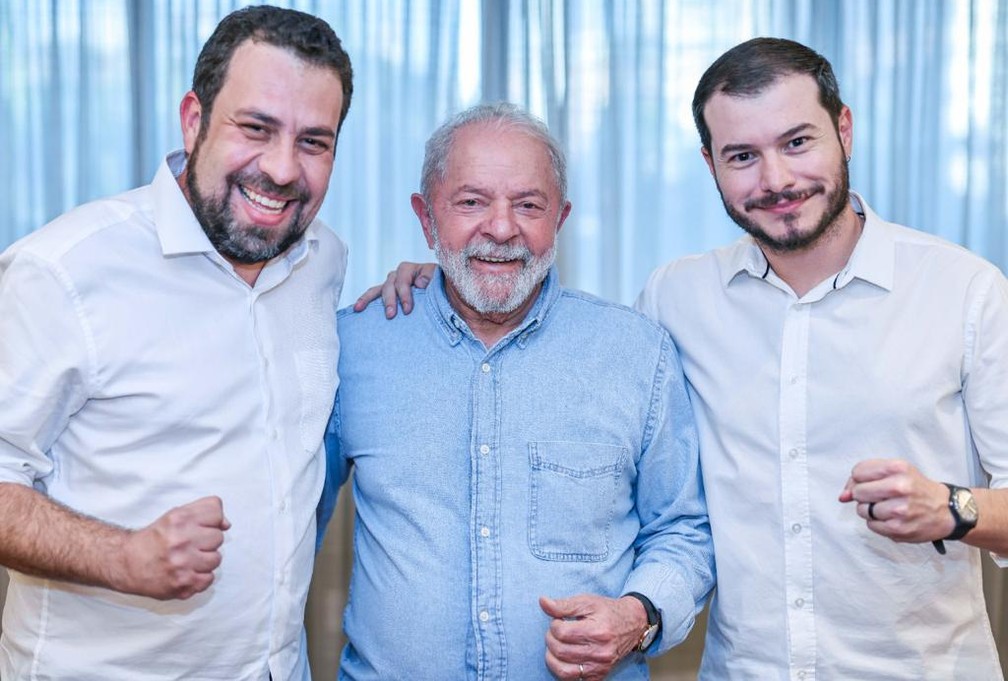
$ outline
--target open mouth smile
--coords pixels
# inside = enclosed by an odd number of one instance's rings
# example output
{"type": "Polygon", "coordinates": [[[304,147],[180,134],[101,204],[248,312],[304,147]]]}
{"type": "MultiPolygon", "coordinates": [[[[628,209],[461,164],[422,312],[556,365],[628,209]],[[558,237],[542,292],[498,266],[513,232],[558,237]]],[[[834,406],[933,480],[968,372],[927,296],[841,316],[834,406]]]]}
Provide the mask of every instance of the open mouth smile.
{"type": "Polygon", "coordinates": [[[243,185],[237,185],[242,196],[257,209],[263,212],[273,214],[280,214],[289,204],[291,200],[282,200],[272,199],[256,192],[248,187],[243,185]]]}

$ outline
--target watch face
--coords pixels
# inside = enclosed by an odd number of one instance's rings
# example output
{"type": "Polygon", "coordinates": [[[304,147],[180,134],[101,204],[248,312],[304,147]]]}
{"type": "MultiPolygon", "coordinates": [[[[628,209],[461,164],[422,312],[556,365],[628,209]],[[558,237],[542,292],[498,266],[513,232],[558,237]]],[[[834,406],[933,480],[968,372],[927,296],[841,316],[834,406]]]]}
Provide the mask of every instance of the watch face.
{"type": "Polygon", "coordinates": [[[657,636],[659,628],[658,625],[650,625],[645,631],[640,640],[637,649],[642,652],[647,650],[655,640],[657,636]]]}
{"type": "Polygon", "coordinates": [[[975,523],[978,517],[978,512],[974,496],[968,489],[963,488],[959,488],[955,490],[953,502],[962,520],[968,523],[975,523]]]}

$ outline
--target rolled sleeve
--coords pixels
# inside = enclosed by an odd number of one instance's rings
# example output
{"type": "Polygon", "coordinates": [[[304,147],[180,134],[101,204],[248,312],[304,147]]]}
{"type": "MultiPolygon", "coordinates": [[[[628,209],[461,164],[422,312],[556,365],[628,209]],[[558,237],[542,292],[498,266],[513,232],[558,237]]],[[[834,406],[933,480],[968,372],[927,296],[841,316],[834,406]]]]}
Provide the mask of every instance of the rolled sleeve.
{"type": "Polygon", "coordinates": [[[0,481],[34,486],[53,471],[50,448],[65,427],[71,415],[81,407],[86,399],[94,353],[94,345],[83,324],[79,300],[68,278],[58,268],[29,254],[8,254],[0,258],[0,384],[3,388],[0,392],[0,481]]]}

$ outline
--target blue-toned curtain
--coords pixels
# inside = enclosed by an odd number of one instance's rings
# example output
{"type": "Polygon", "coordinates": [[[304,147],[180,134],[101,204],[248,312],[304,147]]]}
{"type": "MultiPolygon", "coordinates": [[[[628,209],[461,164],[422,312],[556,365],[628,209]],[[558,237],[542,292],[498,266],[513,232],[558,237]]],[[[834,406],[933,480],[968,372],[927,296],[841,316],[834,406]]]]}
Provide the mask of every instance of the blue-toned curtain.
{"type": "MultiPolygon", "coordinates": [[[[430,258],[409,206],[409,195],[417,186],[424,139],[448,113],[481,100],[512,99],[544,117],[568,150],[574,212],[561,237],[559,260],[566,283],[624,302],[632,301],[650,270],[665,260],[725,243],[736,237],[700,157],[689,105],[695,83],[706,66],[723,50],[753,35],[784,35],[811,45],[832,59],[856,124],[852,183],[883,216],[957,241],[1005,268],[1008,258],[1008,0],[669,0],[560,2],[548,0],[305,0],[281,3],[321,15],[336,27],[353,59],[356,75],[355,99],[341,138],[329,196],[321,215],[351,245],[347,300],[403,258],[430,258]]],[[[0,166],[0,204],[8,208],[0,226],[0,248],[78,203],[148,182],[166,151],[179,145],[177,105],[188,86],[197,51],[222,15],[245,2],[179,0],[0,0],[0,133],[7,156],[0,166]]]]}
{"type": "MultiPolygon", "coordinates": [[[[424,140],[447,114],[481,100],[511,99],[545,118],[568,152],[573,213],[560,237],[559,261],[565,283],[626,303],[633,300],[651,269],[669,259],[727,243],[739,233],[726,217],[701,157],[689,105],[697,78],[715,57],[737,42],[758,35],[787,36],[813,46],[831,59],[854,117],[855,136],[852,183],[882,216],[957,241],[1006,269],[1008,252],[1008,0],[277,0],[328,19],[343,40],[355,66],[355,96],[340,142],[329,195],[320,215],[351,247],[345,303],[402,259],[430,259],[408,201],[417,186],[424,140]]],[[[0,206],[0,249],[78,203],[147,183],[166,152],[180,145],[177,105],[188,88],[197,51],[222,15],[245,3],[228,0],[0,0],[0,206]]],[[[335,661],[343,545],[322,556],[322,592],[313,602],[315,661],[328,679],[335,661]]],[[[994,583],[1000,627],[1007,626],[1005,579],[994,583]]]]}

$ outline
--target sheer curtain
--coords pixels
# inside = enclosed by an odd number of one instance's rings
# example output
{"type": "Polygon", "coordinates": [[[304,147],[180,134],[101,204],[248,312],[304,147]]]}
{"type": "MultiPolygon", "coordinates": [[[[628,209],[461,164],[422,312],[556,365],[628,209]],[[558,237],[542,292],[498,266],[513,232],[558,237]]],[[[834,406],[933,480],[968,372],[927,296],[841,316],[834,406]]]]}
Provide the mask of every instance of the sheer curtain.
{"type": "MultiPolygon", "coordinates": [[[[320,216],[351,246],[345,303],[403,258],[430,259],[408,201],[418,182],[424,139],[448,113],[481,100],[511,99],[545,118],[568,152],[573,214],[561,235],[559,262],[566,283],[629,304],[652,269],[667,259],[725,244],[736,237],[700,156],[688,103],[704,68],[727,47],[755,35],[789,36],[817,48],[832,61],[856,123],[852,183],[882,216],[961,242],[1005,269],[1008,259],[1008,0],[482,0],[297,0],[276,2],[320,15],[331,23],[354,60],[355,97],[340,140],[330,192],[320,216]]],[[[0,202],[8,208],[0,226],[0,249],[78,203],[147,183],[167,150],[180,146],[177,106],[189,83],[197,51],[222,15],[246,2],[227,0],[0,0],[0,141],[9,156],[0,166],[0,202]]],[[[344,596],[349,517],[342,515],[323,552],[309,613],[314,661],[319,678],[331,678],[339,645],[339,615],[344,596]]],[[[989,584],[995,624],[1007,626],[1005,576],[992,572],[989,584]]],[[[662,679],[690,666],[695,649],[663,663],[662,679]]]]}

